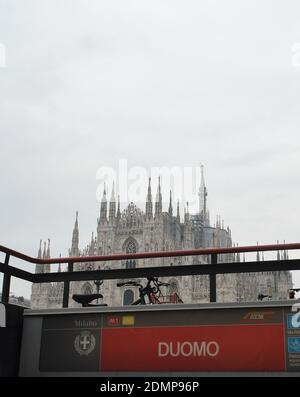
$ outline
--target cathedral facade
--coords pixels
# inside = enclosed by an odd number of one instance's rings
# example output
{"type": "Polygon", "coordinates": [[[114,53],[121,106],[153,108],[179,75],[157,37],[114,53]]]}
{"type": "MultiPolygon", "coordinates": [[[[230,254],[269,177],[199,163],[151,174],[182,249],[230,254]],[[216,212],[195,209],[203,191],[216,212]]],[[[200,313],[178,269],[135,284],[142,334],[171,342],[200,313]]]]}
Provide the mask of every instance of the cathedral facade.
{"type": "MultiPolygon", "coordinates": [[[[146,197],[145,212],[138,208],[134,203],[130,203],[124,211],[120,212],[120,199],[116,200],[114,187],[108,202],[105,187],[101,202],[96,235],[93,234],[90,243],[83,249],[79,249],[79,235],[78,212],[76,217],[69,256],[91,256],[123,253],[150,252],[215,247],[232,247],[231,231],[229,227],[225,228],[220,216],[212,227],[207,206],[207,191],[202,167],[199,195],[199,210],[197,214],[189,214],[188,202],[185,209],[183,219],[180,215],[179,202],[174,211],[171,192],[167,211],[163,211],[161,185],[159,180],[155,201],[152,200],[151,182],[150,178],[146,197]]],[[[274,299],[286,299],[288,291],[292,286],[291,272],[278,272],[217,275],[217,302],[256,301],[258,294],[270,295],[274,299]]],[[[209,263],[209,258],[202,256],[195,257],[153,258],[121,261],[74,263],[74,271],[105,269],[181,265],[209,263]]],[[[176,292],[184,303],[200,303],[209,301],[209,280],[207,275],[160,278],[171,285],[162,292],[167,296],[176,292]]],[[[53,308],[62,306],[63,288],[63,283],[33,284],[31,299],[32,308],[53,308]]],[[[138,287],[116,287],[118,280],[104,280],[100,291],[103,296],[103,301],[110,306],[126,305],[138,298],[138,287]]],[[[72,282],[70,287],[70,306],[79,306],[71,298],[72,294],[89,294],[97,292],[97,286],[94,281],[86,282],[72,282]]],[[[242,260],[238,254],[218,255],[218,261],[224,263],[242,260]]],[[[47,246],[44,242],[44,250],[41,245],[38,254],[38,258],[50,258],[50,239],[47,246]]],[[[37,264],[35,272],[50,272],[50,265],[42,266],[37,264]]],[[[258,252],[256,260],[261,260],[258,252]]],[[[282,255],[287,256],[286,251],[282,255]]],[[[141,284],[146,280],[140,280],[141,284]]]]}

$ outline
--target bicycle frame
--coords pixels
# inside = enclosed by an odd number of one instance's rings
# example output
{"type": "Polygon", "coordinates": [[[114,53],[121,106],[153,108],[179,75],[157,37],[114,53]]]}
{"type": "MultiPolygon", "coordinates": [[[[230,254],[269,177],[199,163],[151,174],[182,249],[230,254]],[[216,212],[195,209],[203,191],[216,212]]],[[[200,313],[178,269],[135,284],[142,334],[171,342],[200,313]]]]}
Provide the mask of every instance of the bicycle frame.
{"type": "MultiPolygon", "coordinates": [[[[156,304],[160,304],[163,302],[160,302],[159,297],[161,295],[160,286],[165,285],[163,286],[167,286],[170,284],[164,283],[159,283],[159,281],[155,278],[148,278],[148,279],[147,283],[145,287],[138,283],[130,282],[127,285],[136,286],[140,287],[139,288],[139,298],[130,305],[137,305],[156,304]],[[146,302],[145,296],[146,297],[147,296],[149,302],[146,302]],[[151,283],[155,284],[152,287],[151,283]]],[[[124,285],[126,285],[125,282],[124,285]]]]}

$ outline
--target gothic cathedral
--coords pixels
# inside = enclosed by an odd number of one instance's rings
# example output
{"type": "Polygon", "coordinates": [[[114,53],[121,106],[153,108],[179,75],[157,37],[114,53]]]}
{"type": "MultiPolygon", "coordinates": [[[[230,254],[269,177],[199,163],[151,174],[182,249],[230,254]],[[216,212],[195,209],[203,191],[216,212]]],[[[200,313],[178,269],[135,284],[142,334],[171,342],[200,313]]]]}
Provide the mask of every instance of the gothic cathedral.
{"type": "MultiPolygon", "coordinates": [[[[168,211],[163,211],[162,202],[161,186],[159,181],[155,202],[153,206],[150,178],[146,200],[145,213],[131,202],[124,211],[120,212],[120,199],[117,203],[113,187],[108,206],[105,188],[100,207],[100,216],[97,221],[97,231],[96,236],[92,235],[90,243],[83,249],[79,250],[79,230],[77,213],[73,232],[71,249],[69,251],[69,256],[85,256],[104,255],[120,253],[149,252],[214,247],[232,247],[231,231],[229,227],[224,228],[224,223],[219,216],[215,225],[211,226],[209,212],[207,206],[207,191],[202,167],[199,195],[199,212],[195,214],[189,214],[188,203],[182,220],[178,202],[175,215],[170,191],[168,211]]],[[[217,302],[256,301],[258,294],[272,295],[272,299],[286,299],[288,290],[292,287],[292,279],[290,271],[262,273],[217,275],[217,302]]],[[[152,266],[162,266],[183,265],[199,263],[207,263],[208,258],[202,257],[156,258],[121,261],[107,262],[74,263],[74,270],[91,270],[117,268],[126,268],[152,266]]],[[[171,284],[165,294],[176,292],[185,303],[203,303],[209,301],[209,283],[208,276],[182,276],[160,280],[171,284]]],[[[47,308],[62,307],[63,283],[32,285],[31,308],[47,308]]],[[[138,297],[138,287],[116,287],[117,280],[105,280],[101,287],[104,302],[111,306],[118,306],[130,303],[138,297]]],[[[70,306],[78,306],[71,298],[74,293],[85,294],[96,293],[96,284],[92,282],[71,282],[70,300],[70,306]]],[[[219,262],[241,261],[239,255],[225,254],[218,257],[219,262]]],[[[47,247],[45,242],[42,253],[41,241],[38,256],[40,258],[50,258],[50,240],[47,247]]],[[[50,272],[50,265],[42,266],[37,264],[35,272],[50,272]]]]}

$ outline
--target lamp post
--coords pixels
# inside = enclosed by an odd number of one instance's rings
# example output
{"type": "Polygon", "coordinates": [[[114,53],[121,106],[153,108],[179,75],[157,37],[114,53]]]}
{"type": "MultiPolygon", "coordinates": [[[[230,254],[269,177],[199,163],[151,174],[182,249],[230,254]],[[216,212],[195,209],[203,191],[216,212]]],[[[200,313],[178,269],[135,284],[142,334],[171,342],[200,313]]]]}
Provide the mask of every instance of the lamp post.
{"type": "MultiPolygon", "coordinates": [[[[103,283],[103,280],[95,280],[94,283],[96,285],[97,295],[98,293],[99,295],[100,287],[103,283]]],[[[97,304],[99,303],[98,301],[98,297],[97,300],[97,304]]]]}

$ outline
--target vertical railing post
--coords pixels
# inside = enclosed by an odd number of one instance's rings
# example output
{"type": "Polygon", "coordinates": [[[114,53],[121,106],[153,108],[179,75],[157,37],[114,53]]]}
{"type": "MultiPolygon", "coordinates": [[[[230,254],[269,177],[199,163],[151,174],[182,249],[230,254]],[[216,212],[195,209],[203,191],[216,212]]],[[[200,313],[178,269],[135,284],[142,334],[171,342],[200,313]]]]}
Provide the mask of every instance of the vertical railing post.
{"type": "Polygon", "coordinates": [[[6,254],[5,258],[4,267],[4,271],[2,289],[2,297],[1,299],[2,303],[8,303],[9,301],[10,287],[11,275],[7,273],[4,272],[8,270],[8,267],[10,256],[9,254],[6,254]]]}
{"type": "MultiPolygon", "coordinates": [[[[217,295],[216,290],[216,273],[211,273],[209,277],[210,287],[210,302],[216,302],[217,295]]],[[[217,254],[212,254],[211,257],[211,264],[213,265],[217,264],[217,259],[218,261],[217,254]]]]}
{"type": "MultiPolygon", "coordinates": [[[[70,285],[70,281],[68,280],[69,281],[64,281],[63,299],[63,308],[67,308],[69,304],[69,299],[70,285]]],[[[68,265],[68,272],[73,272],[73,262],[69,262],[68,265]]]]}

